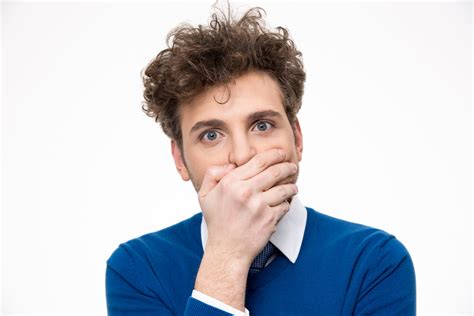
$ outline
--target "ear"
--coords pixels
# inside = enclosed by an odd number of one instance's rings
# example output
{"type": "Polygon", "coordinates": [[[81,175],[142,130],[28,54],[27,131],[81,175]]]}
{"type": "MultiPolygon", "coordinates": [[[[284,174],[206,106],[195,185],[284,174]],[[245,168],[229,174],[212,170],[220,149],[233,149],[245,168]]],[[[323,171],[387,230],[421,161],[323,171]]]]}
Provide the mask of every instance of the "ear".
{"type": "Polygon", "coordinates": [[[178,172],[181,176],[184,181],[186,181],[190,180],[189,172],[188,171],[185,163],[183,157],[182,153],[178,145],[175,140],[171,140],[171,149],[175,164],[176,168],[178,172]]]}
{"type": "Polygon", "coordinates": [[[297,152],[298,160],[299,161],[303,160],[302,159],[303,143],[303,139],[301,130],[299,122],[297,118],[296,117],[296,122],[295,120],[293,131],[294,129],[295,143],[297,152]]]}

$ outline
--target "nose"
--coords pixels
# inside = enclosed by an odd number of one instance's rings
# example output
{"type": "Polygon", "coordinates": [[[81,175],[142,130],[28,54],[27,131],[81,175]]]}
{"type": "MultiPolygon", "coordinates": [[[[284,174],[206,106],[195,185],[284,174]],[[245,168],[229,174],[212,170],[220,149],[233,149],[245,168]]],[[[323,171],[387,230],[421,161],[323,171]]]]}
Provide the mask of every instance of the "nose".
{"type": "Polygon", "coordinates": [[[229,151],[229,158],[228,156],[229,163],[234,163],[237,167],[242,165],[249,161],[257,152],[255,147],[247,137],[243,135],[237,135],[233,137],[230,150],[229,151]]]}

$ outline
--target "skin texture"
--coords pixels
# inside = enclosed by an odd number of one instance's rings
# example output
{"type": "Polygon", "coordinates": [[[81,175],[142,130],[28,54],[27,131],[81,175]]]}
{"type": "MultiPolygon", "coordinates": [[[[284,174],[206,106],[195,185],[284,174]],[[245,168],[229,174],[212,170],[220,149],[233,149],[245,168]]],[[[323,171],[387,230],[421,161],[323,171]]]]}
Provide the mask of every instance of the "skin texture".
{"type": "Polygon", "coordinates": [[[243,75],[227,86],[214,86],[204,91],[188,103],[181,105],[180,114],[183,139],[182,152],[174,139],[171,143],[172,152],[176,167],[183,180],[191,180],[198,194],[199,202],[208,227],[208,239],[194,288],[240,310],[244,311],[246,281],[249,268],[254,258],[261,251],[275,231],[277,223],[288,211],[290,198],[297,193],[296,182],[303,149],[301,129],[297,120],[292,126],[287,118],[283,105],[281,92],[277,82],[268,73],[252,71],[243,75]]]}

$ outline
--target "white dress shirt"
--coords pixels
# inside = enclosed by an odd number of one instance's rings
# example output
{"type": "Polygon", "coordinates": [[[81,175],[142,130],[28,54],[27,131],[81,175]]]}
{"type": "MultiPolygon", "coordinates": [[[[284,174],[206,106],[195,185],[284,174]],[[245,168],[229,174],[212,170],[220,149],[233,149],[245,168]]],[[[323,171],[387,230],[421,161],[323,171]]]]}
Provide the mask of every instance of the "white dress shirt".
{"type": "MultiPolygon", "coordinates": [[[[293,196],[288,213],[283,216],[277,225],[275,233],[271,236],[270,241],[293,263],[295,263],[299,254],[304,234],[307,217],[307,213],[306,209],[296,196],[293,196]]],[[[207,304],[215,307],[234,315],[249,316],[249,312],[247,308],[245,308],[245,313],[199,291],[193,289],[192,296],[193,297],[207,304]]],[[[208,234],[206,222],[203,215],[201,225],[201,238],[203,250],[205,250],[208,234]]],[[[267,266],[277,255],[275,252],[264,265],[267,266]]]]}

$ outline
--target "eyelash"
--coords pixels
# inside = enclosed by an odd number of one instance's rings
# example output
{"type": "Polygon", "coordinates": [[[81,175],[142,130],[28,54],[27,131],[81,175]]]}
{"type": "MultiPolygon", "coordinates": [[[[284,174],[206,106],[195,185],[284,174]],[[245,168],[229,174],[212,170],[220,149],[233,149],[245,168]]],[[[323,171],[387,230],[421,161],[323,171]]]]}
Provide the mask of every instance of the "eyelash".
{"type": "MultiPolygon", "coordinates": [[[[266,132],[269,130],[270,130],[276,126],[271,122],[266,120],[257,120],[253,125],[252,130],[260,123],[265,123],[269,125],[269,128],[266,130],[261,132],[266,132]]],[[[218,134],[221,134],[215,129],[209,129],[204,131],[200,134],[199,139],[200,141],[204,141],[204,138],[206,134],[210,132],[214,132],[218,134]]],[[[207,141],[210,142],[214,142],[212,141],[207,141]]]]}

